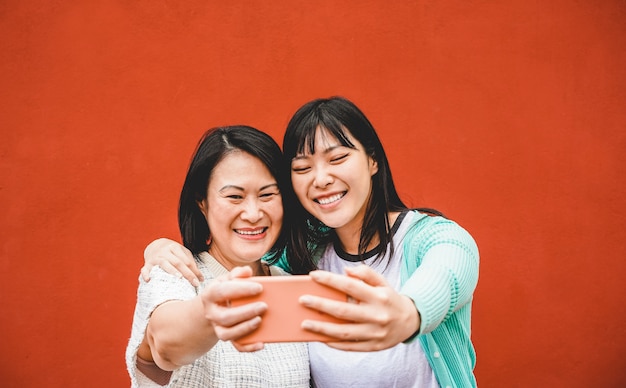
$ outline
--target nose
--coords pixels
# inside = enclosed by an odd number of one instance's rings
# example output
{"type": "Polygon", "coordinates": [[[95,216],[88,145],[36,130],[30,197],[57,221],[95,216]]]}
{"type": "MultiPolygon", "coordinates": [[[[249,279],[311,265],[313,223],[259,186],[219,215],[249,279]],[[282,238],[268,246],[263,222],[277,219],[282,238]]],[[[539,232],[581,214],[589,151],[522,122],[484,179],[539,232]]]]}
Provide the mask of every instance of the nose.
{"type": "Polygon", "coordinates": [[[326,168],[320,167],[316,167],[314,173],[314,186],[317,188],[324,188],[331,184],[333,182],[333,178],[331,174],[328,172],[326,168]]]}
{"type": "Polygon", "coordinates": [[[251,223],[255,223],[259,221],[263,216],[263,212],[261,208],[261,204],[257,198],[247,198],[244,203],[244,207],[241,214],[241,218],[251,223]]]}

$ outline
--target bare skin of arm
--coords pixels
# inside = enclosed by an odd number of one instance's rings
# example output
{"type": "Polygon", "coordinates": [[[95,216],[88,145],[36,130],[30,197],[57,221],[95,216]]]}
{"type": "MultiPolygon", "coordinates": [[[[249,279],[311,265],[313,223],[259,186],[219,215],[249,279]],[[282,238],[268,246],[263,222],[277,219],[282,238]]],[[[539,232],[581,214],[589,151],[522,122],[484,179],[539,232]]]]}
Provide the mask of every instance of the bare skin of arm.
{"type": "MultiPolygon", "coordinates": [[[[170,371],[192,362],[207,352],[220,340],[235,340],[257,328],[261,321],[260,316],[268,309],[264,302],[258,302],[231,308],[225,306],[228,300],[257,294],[263,289],[258,283],[233,280],[237,278],[244,278],[252,275],[252,270],[248,267],[236,267],[228,275],[211,282],[197,297],[188,301],[172,301],[164,303],[155,309],[149,321],[145,337],[138,351],[138,356],[147,361],[154,361],[161,369],[170,371]]],[[[263,347],[262,343],[237,346],[240,351],[256,351],[263,347]]]]}

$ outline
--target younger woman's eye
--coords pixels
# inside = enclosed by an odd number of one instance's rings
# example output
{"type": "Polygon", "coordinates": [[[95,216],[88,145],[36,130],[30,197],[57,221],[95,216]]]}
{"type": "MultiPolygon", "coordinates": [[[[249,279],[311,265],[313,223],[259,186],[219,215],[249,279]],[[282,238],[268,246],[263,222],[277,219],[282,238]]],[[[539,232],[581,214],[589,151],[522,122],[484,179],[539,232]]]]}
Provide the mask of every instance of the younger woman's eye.
{"type": "Polygon", "coordinates": [[[309,170],[311,168],[307,166],[292,166],[292,171],[296,173],[303,173],[309,170]]]}
{"type": "Polygon", "coordinates": [[[345,153],[331,158],[331,162],[339,162],[343,160],[349,156],[349,153],[345,153]]]}

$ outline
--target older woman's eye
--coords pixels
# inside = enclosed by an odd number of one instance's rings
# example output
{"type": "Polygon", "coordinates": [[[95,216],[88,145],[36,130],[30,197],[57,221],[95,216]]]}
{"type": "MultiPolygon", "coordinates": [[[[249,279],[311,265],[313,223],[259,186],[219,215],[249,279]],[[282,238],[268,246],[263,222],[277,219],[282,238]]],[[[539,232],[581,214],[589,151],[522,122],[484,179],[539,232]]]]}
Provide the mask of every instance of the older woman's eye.
{"type": "Polygon", "coordinates": [[[268,193],[264,193],[260,194],[261,199],[264,200],[269,200],[275,197],[280,195],[280,192],[266,192],[268,193]]]}

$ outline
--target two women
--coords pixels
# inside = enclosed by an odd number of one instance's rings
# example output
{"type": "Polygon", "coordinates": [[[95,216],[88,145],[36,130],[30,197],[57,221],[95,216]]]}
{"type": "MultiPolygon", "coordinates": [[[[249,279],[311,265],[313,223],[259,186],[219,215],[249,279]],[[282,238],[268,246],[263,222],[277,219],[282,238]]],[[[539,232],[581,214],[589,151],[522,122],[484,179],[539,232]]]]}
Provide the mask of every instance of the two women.
{"type": "MultiPolygon", "coordinates": [[[[308,321],[302,322],[305,329],[336,337],[336,341],[325,344],[309,343],[311,375],[316,387],[356,386],[457,387],[476,387],[474,374],[475,354],[471,339],[471,302],[478,278],[479,256],[477,246],[471,236],[457,224],[428,209],[408,210],[397,194],[383,147],[371,123],[353,103],[341,97],[313,100],[300,108],[290,120],[283,141],[283,151],[290,170],[291,185],[283,191],[283,199],[292,219],[286,227],[287,245],[277,264],[291,273],[309,273],[317,281],[348,293],[358,303],[345,303],[308,296],[301,299],[303,305],[353,322],[342,324],[308,321]]],[[[174,246],[171,241],[159,239],[146,248],[146,269],[158,264],[193,280],[197,277],[189,253],[174,246]]],[[[249,317],[240,316],[236,326],[252,322],[249,317]]]]}

